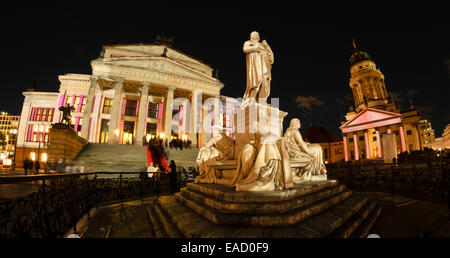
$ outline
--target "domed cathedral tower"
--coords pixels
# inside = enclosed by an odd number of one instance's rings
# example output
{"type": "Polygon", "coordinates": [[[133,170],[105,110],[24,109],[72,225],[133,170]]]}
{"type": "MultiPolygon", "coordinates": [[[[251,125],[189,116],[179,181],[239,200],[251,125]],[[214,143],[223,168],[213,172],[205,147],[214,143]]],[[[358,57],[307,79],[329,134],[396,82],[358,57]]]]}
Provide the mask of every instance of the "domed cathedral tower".
{"type": "MultiPolygon", "coordinates": [[[[368,53],[357,48],[354,39],[353,44],[354,50],[350,58],[350,70],[351,76],[349,85],[352,91],[355,103],[356,113],[367,107],[375,108],[385,110],[389,100],[389,96],[387,92],[384,79],[384,75],[377,68],[375,63],[371,59],[368,53]]],[[[391,110],[395,112],[396,110],[391,110]]]]}
{"type": "Polygon", "coordinates": [[[413,108],[405,112],[400,112],[395,101],[391,101],[385,85],[384,76],[376,66],[369,55],[364,51],[358,49],[353,41],[354,50],[350,58],[350,72],[351,76],[349,85],[352,91],[355,103],[355,109],[351,107],[340,127],[343,137],[345,161],[354,160],[369,160],[379,159],[385,162],[392,162],[397,155],[402,152],[422,149],[421,141],[417,126],[420,119],[418,112],[413,108]]]}

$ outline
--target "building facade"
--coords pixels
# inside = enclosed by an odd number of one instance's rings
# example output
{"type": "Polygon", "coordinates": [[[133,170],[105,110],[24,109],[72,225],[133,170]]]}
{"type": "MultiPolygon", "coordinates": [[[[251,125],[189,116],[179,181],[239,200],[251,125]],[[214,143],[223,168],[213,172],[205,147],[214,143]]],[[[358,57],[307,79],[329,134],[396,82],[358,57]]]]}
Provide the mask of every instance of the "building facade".
{"type": "Polygon", "coordinates": [[[228,135],[233,136],[232,127],[232,120],[234,109],[238,104],[236,99],[220,96],[220,91],[224,86],[222,82],[213,76],[213,68],[202,62],[169,46],[150,44],[105,45],[100,57],[91,61],[92,75],[74,74],[67,74],[58,76],[60,83],[59,92],[23,92],[25,98],[20,120],[20,129],[18,135],[18,164],[26,157],[35,158],[44,161],[46,154],[44,149],[48,141],[48,130],[52,123],[60,122],[62,117],[59,107],[69,105],[73,107],[71,125],[78,134],[92,143],[127,144],[143,145],[143,140],[158,137],[168,140],[176,138],[192,141],[193,147],[200,147],[210,139],[213,125],[222,125],[228,135]]]}
{"type": "Polygon", "coordinates": [[[0,164],[5,165],[11,165],[11,159],[14,154],[15,146],[17,137],[19,121],[20,116],[8,114],[7,112],[2,111],[0,114],[0,133],[4,136],[4,145],[0,146],[0,164]]]}
{"type": "Polygon", "coordinates": [[[340,127],[343,136],[344,152],[344,160],[381,159],[386,158],[385,162],[392,162],[391,158],[399,153],[407,151],[420,150],[424,147],[419,127],[420,123],[420,114],[411,103],[410,107],[407,111],[400,112],[395,102],[390,99],[385,83],[384,76],[367,53],[356,48],[354,43],[354,51],[350,58],[350,72],[351,76],[349,85],[353,93],[355,108],[353,108],[346,114],[345,119],[340,127]],[[383,153],[391,153],[388,158],[384,157],[383,153]]]}
{"type": "Polygon", "coordinates": [[[430,122],[426,120],[420,120],[419,123],[419,127],[423,145],[424,148],[436,149],[435,131],[432,127],[431,122],[430,122]]]}
{"type": "Polygon", "coordinates": [[[447,124],[442,134],[442,136],[441,145],[443,149],[450,149],[450,124],[447,124]]]}
{"type": "Polygon", "coordinates": [[[338,137],[325,128],[322,127],[310,126],[306,131],[303,137],[306,142],[319,144],[321,146],[323,155],[322,155],[324,163],[327,164],[332,163],[339,162],[344,160],[344,151],[342,139],[338,137]]]}

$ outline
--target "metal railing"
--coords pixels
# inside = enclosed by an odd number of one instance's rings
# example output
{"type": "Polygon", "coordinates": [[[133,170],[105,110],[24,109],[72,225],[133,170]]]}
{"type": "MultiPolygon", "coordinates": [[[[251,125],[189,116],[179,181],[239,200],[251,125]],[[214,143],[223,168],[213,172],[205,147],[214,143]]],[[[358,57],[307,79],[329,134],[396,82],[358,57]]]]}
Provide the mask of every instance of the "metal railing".
{"type": "Polygon", "coordinates": [[[79,220],[92,209],[109,202],[118,202],[123,203],[124,200],[139,199],[143,201],[144,197],[175,193],[187,183],[182,179],[181,172],[175,174],[160,172],[87,172],[85,173],[69,173],[46,175],[14,176],[0,177],[0,188],[4,185],[27,182],[34,182],[42,184],[38,190],[27,196],[0,202],[0,238],[50,238],[61,237],[71,228],[77,233],[76,225],[79,220]]]}
{"type": "Polygon", "coordinates": [[[447,205],[450,212],[450,200],[449,196],[450,190],[450,164],[447,162],[438,162],[434,163],[396,164],[392,163],[386,164],[333,164],[327,165],[328,177],[331,179],[336,179],[351,189],[359,191],[375,191],[389,193],[393,196],[394,194],[421,200],[443,204],[447,205]]]}

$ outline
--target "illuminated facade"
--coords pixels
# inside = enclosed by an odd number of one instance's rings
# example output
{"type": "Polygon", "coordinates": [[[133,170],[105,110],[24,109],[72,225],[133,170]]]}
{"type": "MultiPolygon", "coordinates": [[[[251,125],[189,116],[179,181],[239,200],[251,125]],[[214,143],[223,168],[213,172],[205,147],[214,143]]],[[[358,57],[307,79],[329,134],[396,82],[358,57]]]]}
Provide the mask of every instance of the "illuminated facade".
{"type": "MultiPolygon", "coordinates": [[[[391,101],[385,85],[384,76],[367,53],[356,48],[354,43],[354,51],[350,59],[350,70],[351,76],[349,85],[353,94],[355,105],[355,110],[351,110],[346,115],[346,120],[342,122],[341,129],[343,137],[344,151],[345,160],[379,159],[383,159],[383,152],[390,148],[397,154],[405,151],[422,150],[424,146],[422,140],[419,127],[420,117],[418,112],[411,103],[410,109],[401,113],[395,102],[391,101]]],[[[389,163],[392,160],[384,160],[389,163]]]]}
{"type": "Polygon", "coordinates": [[[212,125],[219,124],[223,126],[226,133],[231,136],[233,111],[237,103],[236,99],[220,96],[220,91],[223,87],[223,83],[213,76],[213,68],[206,64],[166,45],[141,44],[105,45],[100,57],[91,61],[92,75],[74,74],[67,74],[58,76],[60,83],[59,92],[23,92],[25,98],[20,121],[20,130],[18,136],[18,153],[21,157],[16,160],[38,155],[38,151],[48,142],[48,129],[51,124],[60,122],[62,113],[57,109],[68,104],[74,107],[70,124],[79,135],[93,143],[128,144],[142,145],[145,138],[160,137],[166,140],[177,138],[191,141],[194,147],[201,146],[211,138],[212,125]]]}
{"type": "Polygon", "coordinates": [[[322,156],[324,163],[326,164],[338,162],[344,160],[344,152],[343,143],[341,139],[335,135],[325,128],[313,126],[310,126],[306,131],[303,137],[306,142],[319,144],[321,146],[323,155],[322,156]]]}
{"type": "Polygon", "coordinates": [[[15,115],[11,115],[6,112],[0,112],[0,133],[4,135],[5,145],[0,146],[0,164],[6,165],[10,165],[11,159],[14,153],[17,136],[19,121],[19,116],[15,115]]]}
{"type": "Polygon", "coordinates": [[[419,128],[422,140],[423,145],[424,149],[425,147],[428,148],[435,149],[436,144],[435,137],[435,131],[432,127],[431,123],[426,120],[422,120],[420,121],[419,122],[419,128]]]}

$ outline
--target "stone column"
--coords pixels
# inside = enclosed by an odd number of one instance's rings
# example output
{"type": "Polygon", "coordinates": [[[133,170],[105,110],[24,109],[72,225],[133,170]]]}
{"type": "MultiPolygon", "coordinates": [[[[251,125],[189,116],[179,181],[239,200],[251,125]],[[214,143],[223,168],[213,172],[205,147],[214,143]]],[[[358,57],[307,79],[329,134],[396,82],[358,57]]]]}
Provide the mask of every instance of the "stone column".
{"type": "Polygon", "coordinates": [[[208,118],[208,107],[203,106],[202,109],[202,121],[201,140],[201,146],[198,147],[200,147],[205,145],[208,141],[208,134],[210,130],[212,131],[210,127],[211,127],[210,121],[208,118]]]}
{"type": "Polygon", "coordinates": [[[364,133],[365,142],[366,154],[366,159],[370,159],[370,148],[369,143],[368,132],[367,129],[364,133]]]}
{"type": "Polygon", "coordinates": [[[343,136],[344,153],[345,162],[346,161],[348,161],[348,152],[347,141],[347,137],[345,136],[343,136]]]}
{"type": "Polygon", "coordinates": [[[357,132],[354,132],[353,134],[354,144],[355,160],[359,160],[359,154],[357,138],[357,132]]]}
{"type": "Polygon", "coordinates": [[[377,156],[378,158],[382,158],[381,145],[380,133],[378,127],[376,130],[377,147],[377,156]]]}
{"type": "Polygon", "coordinates": [[[149,82],[144,82],[140,84],[142,85],[141,89],[141,95],[139,103],[138,117],[137,124],[136,141],[136,145],[143,145],[143,138],[145,135],[146,121],[147,123],[146,111],[148,99],[148,91],[150,84],[149,82]]]}
{"type": "Polygon", "coordinates": [[[401,141],[401,145],[402,151],[403,152],[407,151],[406,147],[405,138],[403,126],[399,126],[399,132],[401,141]]]}
{"type": "Polygon", "coordinates": [[[118,143],[118,139],[117,139],[115,134],[115,130],[118,129],[118,117],[120,116],[120,112],[122,103],[122,90],[124,82],[124,79],[120,77],[116,79],[115,87],[114,89],[115,91],[114,95],[113,104],[109,126],[108,139],[108,143],[118,143]]]}
{"type": "Polygon", "coordinates": [[[89,135],[91,114],[95,97],[95,89],[97,84],[98,86],[98,77],[96,76],[91,76],[90,81],[90,86],[88,91],[86,105],[85,110],[83,116],[83,124],[81,132],[81,136],[89,141],[88,137],[89,135]]]}
{"type": "Polygon", "coordinates": [[[190,118],[191,116],[190,123],[190,139],[192,143],[192,147],[198,147],[197,136],[198,131],[199,133],[198,122],[199,112],[201,113],[202,112],[201,107],[201,102],[202,92],[199,90],[195,90],[193,91],[192,92],[191,105],[190,118]],[[199,102],[200,99],[200,104],[199,102]]]}
{"type": "Polygon", "coordinates": [[[173,107],[173,103],[174,91],[176,88],[172,86],[172,87],[167,88],[167,92],[165,97],[164,99],[165,103],[164,118],[164,133],[165,139],[166,139],[170,140],[171,134],[172,115],[173,107]]]}
{"type": "Polygon", "coordinates": [[[214,121],[214,125],[220,125],[220,95],[216,95],[214,98],[214,109],[213,113],[214,121]]]}

